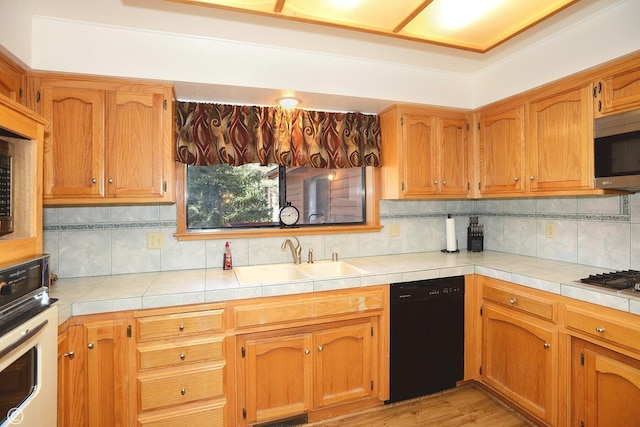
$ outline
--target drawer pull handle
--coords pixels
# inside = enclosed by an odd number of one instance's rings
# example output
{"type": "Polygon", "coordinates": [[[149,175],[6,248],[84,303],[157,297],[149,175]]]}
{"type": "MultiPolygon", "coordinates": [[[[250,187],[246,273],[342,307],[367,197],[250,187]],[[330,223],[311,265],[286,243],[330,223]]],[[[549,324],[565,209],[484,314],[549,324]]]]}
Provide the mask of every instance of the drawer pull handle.
{"type": "Polygon", "coordinates": [[[602,327],[596,327],[596,332],[600,333],[604,333],[605,331],[606,330],[602,327]]]}
{"type": "Polygon", "coordinates": [[[184,353],[181,353],[179,357],[180,357],[181,360],[185,360],[185,356],[186,357],[184,353]]]}
{"type": "Polygon", "coordinates": [[[518,301],[514,298],[510,298],[512,299],[509,299],[509,303],[512,305],[513,305],[518,301]]]}
{"type": "Polygon", "coordinates": [[[70,351],[67,353],[63,354],[63,357],[67,357],[71,359],[73,359],[74,355],[74,351],[70,351]]]}
{"type": "Polygon", "coordinates": [[[179,324],[179,329],[180,331],[184,331],[184,326],[182,323],[180,326],[179,324]]]}
{"type": "Polygon", "coordinates": [[[186,394],[186,389],[183,387],[181,390],[181,395],[185,396],[184,395],[186,394]]]}
{"type": "Polygon", "coordinates": [[[548,349],[552,346],[548,343],[544,343],[544,345],[543,345],[545,349],[548,349]]]}

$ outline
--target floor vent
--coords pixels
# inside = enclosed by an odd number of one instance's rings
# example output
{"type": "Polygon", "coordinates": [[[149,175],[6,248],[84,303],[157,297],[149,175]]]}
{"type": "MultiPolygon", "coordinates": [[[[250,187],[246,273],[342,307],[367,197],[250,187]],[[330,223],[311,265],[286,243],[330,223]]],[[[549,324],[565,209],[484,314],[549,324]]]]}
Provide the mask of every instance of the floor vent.
{"type": "Polygon", "coordinates": [[[261,424],[255,425],[255,427],[290,427],[302,425],[308,423],[308,417],[306,413],[302,415],[293,417],[279,420],[265,423],[261,424]]]}

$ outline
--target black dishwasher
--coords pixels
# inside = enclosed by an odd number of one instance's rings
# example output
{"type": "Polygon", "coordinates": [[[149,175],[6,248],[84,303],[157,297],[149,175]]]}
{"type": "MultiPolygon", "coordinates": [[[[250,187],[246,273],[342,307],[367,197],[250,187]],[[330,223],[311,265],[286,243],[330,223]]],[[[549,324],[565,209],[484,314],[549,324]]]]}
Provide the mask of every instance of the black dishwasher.
{"type": "Polygon", "coordinates": [[[456,387],[456,382],[463,379],[464,369],[464,276],[451,277],[391,284],[390,331],[390,396],[389,403],[416,397],[456,387]]]}

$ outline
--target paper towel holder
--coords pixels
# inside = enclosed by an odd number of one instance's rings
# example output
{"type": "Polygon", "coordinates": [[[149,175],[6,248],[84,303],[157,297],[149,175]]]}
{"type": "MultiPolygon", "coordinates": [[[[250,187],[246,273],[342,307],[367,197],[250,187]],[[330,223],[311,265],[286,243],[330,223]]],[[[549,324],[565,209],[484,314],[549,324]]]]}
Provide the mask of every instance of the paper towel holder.
{"type": "MultiPolygon", "coordinates": [[[[447,248],[452,245],[449,245],[449,238],[447,235],[447,244],[445,248],[441,250],[441,252],[446,253],[458,253],[459,251],[459,247],[457,237],[455,240],[455,250],[451,250],[447,249],[447,248]]],[[[447,226],[449,226],[449,221],[450,219],[453,224],[455,224],[453,219],[451,218],[451,214],[447,214],[447,226]]],[[[455,225],[453,225],[453,232],[455,235],[455,225]]],[[[450,236],[453,237],[455,236],[450,236]]]]}

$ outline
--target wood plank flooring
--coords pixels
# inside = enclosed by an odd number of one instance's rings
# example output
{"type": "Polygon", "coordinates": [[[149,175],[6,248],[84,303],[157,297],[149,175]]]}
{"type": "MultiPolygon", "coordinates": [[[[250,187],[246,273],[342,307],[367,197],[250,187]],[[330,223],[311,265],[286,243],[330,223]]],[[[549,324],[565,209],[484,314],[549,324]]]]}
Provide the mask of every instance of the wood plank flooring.
{"type": "Polygon", "coordinates": [[[426,426],[449,427],[474,426],[501,427],[529,427],[535,425],[516,412],[476,385],[466,385],[455,389],[420,398],[395,403],[363,412],[358,414],[305,425],[307,427],[418,427],[426,426]]]}

